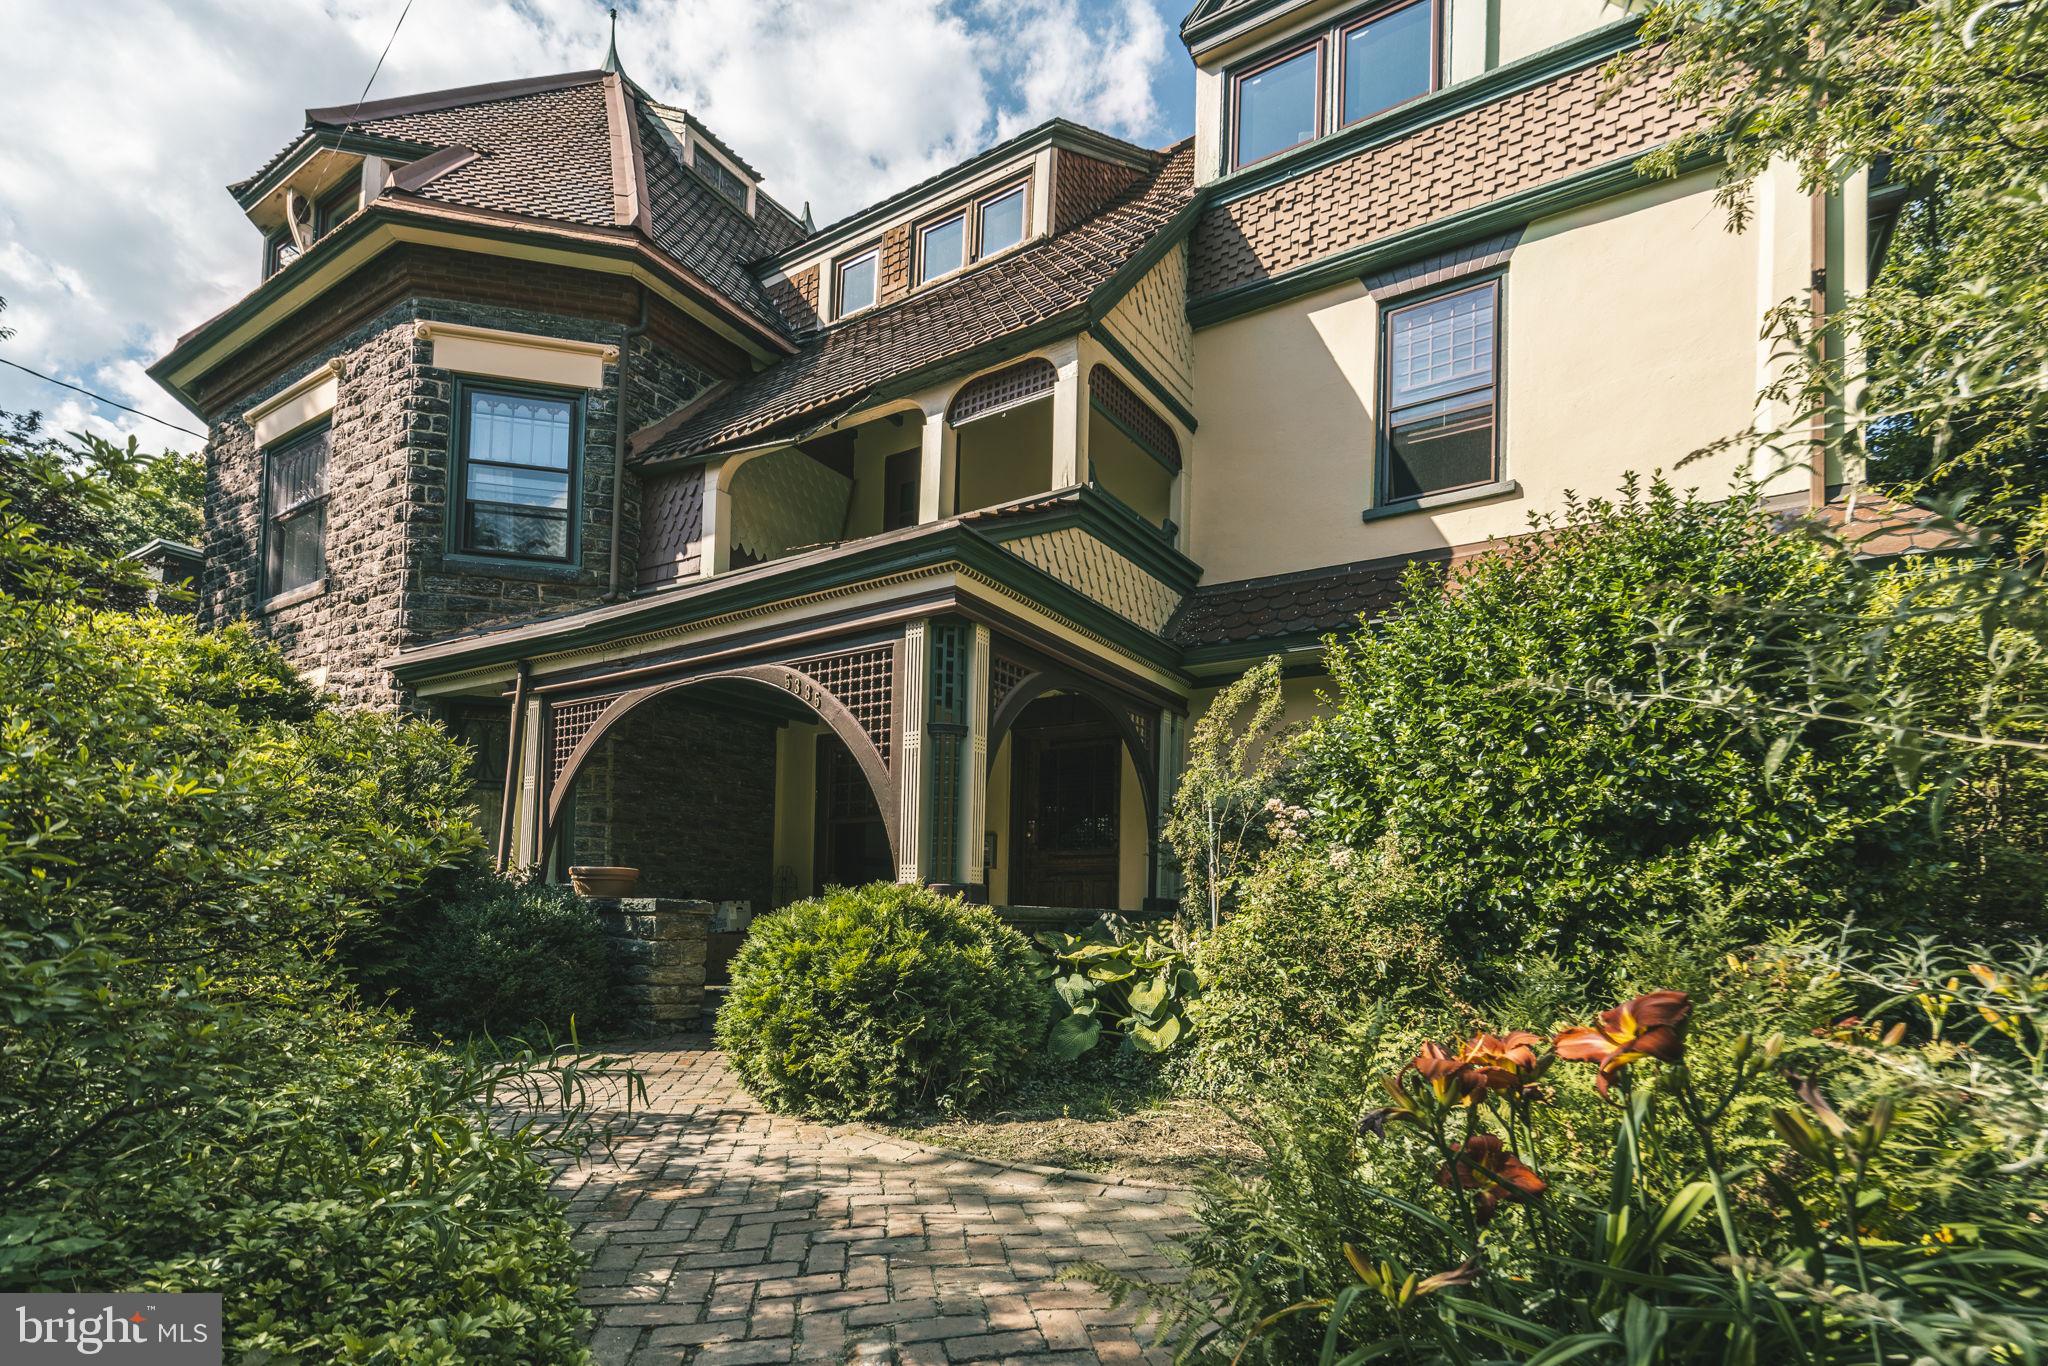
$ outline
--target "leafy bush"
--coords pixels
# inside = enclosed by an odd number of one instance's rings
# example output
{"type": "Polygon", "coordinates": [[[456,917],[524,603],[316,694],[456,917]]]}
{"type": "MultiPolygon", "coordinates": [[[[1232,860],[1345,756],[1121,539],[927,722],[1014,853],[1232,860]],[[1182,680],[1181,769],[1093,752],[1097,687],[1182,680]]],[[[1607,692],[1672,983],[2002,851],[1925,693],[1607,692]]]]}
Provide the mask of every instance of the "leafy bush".
{"type": "Polygon", "coordinates": [[[757,920],[731,965],[731,990],[715,1021],[718,1042],[750,1091],[768,1107],[836,1119],[885,1118],[924,1107],[959,1108],[1010,1088],[1045,1036],[1047,1006],[1037,958],[1028,941],[989,911],[912,886],[876,884],[791,905],[757,920]]]}
{"type": "Polygon", "coordinates": [[[379,921],[374,945],[358,944],[357,953],[375,960],[359,969],[378,989],[392,992],[394,1004],[410,1009],[421,1025],[459,1039],[474,1034],[567,1036],[600,1033],[612,1025],[609,944],[597,914],[568,888],[541,883],[520,884],[478,868],[464,871],[442,895],[424,898],[404,916],[379,921]]]}
{"type": "MultiPolygon", "coordinates": [[[[579,1359],[572,1255],[538,1155],[547,1144],[577,1148],[590,1135],[577,1089],[588,1070],[572,1059],[445,1057],[403,1043],[394,1016],[357,1007],[334,962],[335,946],[356,928],[476,855],[460,748],[434,725],[328,708],[246,629],[201,634],[181,618],[94,610],[125,572],[49,535],[13,503],[0,503],[0,886],[0,1250],[0,1287],[10,1291],[178,1288],[226,1291],[228,1354],[326,1359],[579,1359]],[[493,1102],[534,1081],[553,1085],[551,1128],[505,1127],[493,1102]]],[[[72,494],[31,452],[22,462],[53,499],[72,494]]]]}
{"type": "MultiPolygon", "coordinates": [[[[1262,1118],[1269,1165],[1262,1180],[1220,1180],[1205,1200],[1186,1287],[1143,1290],[1164,1308],[1183,1360],[1304,1361],[1972,1361],[2035,1356],[2048,1342],[2038,1277],[2048,1243],[2039,1215],[2048,1187],[2038,1156],[2048,1128],[2042,1073],[2048,1016],[2039,947],[2000,959],[1972,951],[1966,965],[1927,948],[1873,964],[1814,950],[1770,951],[1721,969],[1708,996],[1652,991],[1556,1031],[1441,1035],[1377,1010],[1372,1050],[1389,1067],[1377,1084],[1329,1072],[1262,1118]],[[1884,1018],[1838,1020],[1848,983],[1884,994],[1870,1006],[1884,1018]]],[[[1125,1294],[1139,1286],[1095,1272],[1125,1294]]]]}
{"type": "MultiPolygon", "coordinates": [[[[1918,603],[1915,629],[1885,632],[1869,569],[1816,538],[1787,534],[1749,497],[1713,505],[1680,497],[1660,482],[1611,502],[1587,502],[1505,550],[1470,561],[1450,584],[1418,571],[1402,612],[1330,651],[1335,707],[1309,726],[1297,750],[1313,837],[1366,851],[1390,838],[1418,879],[1445,895],[1478,969],[1503,981],[1529,952],[1553,952],[1582,974],[1598,973],[1627,927],[1724,909],[1753,939],[1798,920],[1856,918],[1898,932],[1930,927],[1923,906],[1968,907],[1993,926],[2040,914],[2039,881],[2017,898],[1998,860],[1955,840],[1932,819],[1949,784],[1981,770],[1970,756],[1944,776],[1898,768],[1884,699],[1904,705],[1939,659],[1964,666],[1953,690],[1975,697],[1991,674],[1992,654],[1960,655],[1941,647],[1923,623],[1940,622],[1934,604],[1918,603]]],[[[2028,829],[1985,827],[1990,843],[2033,840],[2028,829]]],[[[2001,688],[2040,691],[2039,651],[2034,668],[2001,688]]]]}
{"type": "Polygon", "coordinates": [[[1447,944],[1442,902],[1422,889],[1389,848],[1360,856],[1346,846],[1312,847],[1278,819],[1283,832],[1245,885],[1242,910],[1197,944],[1195,963],[1201,990],[1188,1011],[1197,1032],[1179,1065],[1182,1086],[1201,1094],[1242,1099],[1301,1076],[1321,1049],[1341,1042],[1376,1002],[1410,1002],[1456,996],[1464,974],[1447,944]]]}
{"type": "Polygon", "coordinates": [[[1160,1054],[1172,1048],[1189,1033],[1188,1006],[1198,987],[1184,951],[1150,933],[1139,934],[1116,917],[1079,935],[1055,931],[1040,933],[1036,939],[1048,958],[1047,975],[1057,1000],[1046,1049],[1054,1058],[1069,1062],[1090,1051],[1106,1035],[1142,1054],[1160,1054]]]}

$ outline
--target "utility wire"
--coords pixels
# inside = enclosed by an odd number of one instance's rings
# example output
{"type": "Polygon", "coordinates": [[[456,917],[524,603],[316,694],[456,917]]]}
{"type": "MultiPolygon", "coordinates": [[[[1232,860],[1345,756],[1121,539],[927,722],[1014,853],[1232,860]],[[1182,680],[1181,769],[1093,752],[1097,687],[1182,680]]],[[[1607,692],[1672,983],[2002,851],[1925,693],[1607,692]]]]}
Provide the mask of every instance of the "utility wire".
{"type": "Polygon", "coordinates": [[[136,415],[183,433],[207,440],[206,434],[171,422],[76,385],[36,371],[4,357],[0,357],[0,365],[6,365],[45,382],[74,391],[98,402],[136,415]]]}
{"type": "Polygon", "coordinates": [[[411,7],[413,0],[406,0],[399,17],[375,66],[346,122],[351,124],[362,106],[386,58],[411,7]]]}

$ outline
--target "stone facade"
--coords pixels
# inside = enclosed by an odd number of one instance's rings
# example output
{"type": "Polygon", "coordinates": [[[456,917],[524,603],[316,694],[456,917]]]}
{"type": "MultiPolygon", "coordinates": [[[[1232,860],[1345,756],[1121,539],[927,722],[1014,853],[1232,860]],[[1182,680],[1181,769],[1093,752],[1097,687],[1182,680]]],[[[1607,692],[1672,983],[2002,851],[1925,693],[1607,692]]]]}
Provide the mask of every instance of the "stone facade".
{"type": "MultiPolygon", "coordinates": [[[[211,439],[201,611],[210,626],[245,618],[323,685],[351,704],[390,706],[406,702],[379,664],[404,646],[492,623],[590,605],[604,598],[609,585],[614,497],[620,498],[620,590],[634,587],[640,516],[639,480],[629,472],[624,489],[612,488],[619,369],[606,366],[603,387],[585,393],[578,482],[578,534],[573,564],[536,564],[456,553],[452,548],[451,483],[458,375],[432,366],[433,344],[414,335],[419,321],[450,322],[581,340],[624,343],[625,325],[611,320],[470,299],[403,297],[234,400],[235,412],[215,418],[211,439]],[[266,604],[262,575],[263,455],[239,412],[334,358],[344,365],[331,425],[324,586],[266,604]]],[[[649,423],[693,398],[718,377],[704,362],[652,327],[632,345],[629,429],[649,423]]]]}
{"type": "Polygon", "coordinates": [[[714,908],[708,902],[647,898],[593,901],[611,947],[614,1002],[621,1026],[630,1033],[653,1035],[692,1031],[702,1024],[709,926],[714,908]]]}
{"type": "Polygon", "coordinates": [[[685,694],[656,697],[622,720],[593,751],[573,782],[566,835],[574,864],[635,866],[641,869],[640,889],[654,895],[746,903],[757,912],[774,906],[776,720],[719,703],[698,702],[685,694]]]}

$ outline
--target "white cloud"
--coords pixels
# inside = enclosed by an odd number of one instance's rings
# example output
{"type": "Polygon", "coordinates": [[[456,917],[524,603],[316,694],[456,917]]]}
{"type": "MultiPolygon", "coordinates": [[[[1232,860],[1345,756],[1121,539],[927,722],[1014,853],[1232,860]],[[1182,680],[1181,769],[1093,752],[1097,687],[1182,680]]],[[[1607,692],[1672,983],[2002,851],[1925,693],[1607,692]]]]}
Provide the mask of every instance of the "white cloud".
{"type": "MultiPolygon", "coordinates": [[[[145,377],[142,367],[256,283],[257,238],[222,187],[254,170],[300,129],[304,107],[352,102],[382,49],[404,0],[5,0],[9,77],[0,112],[0,323],[15,330],[0,354],[189,427],[195,420],[145,377]]],[[[691,108],[765,175],[768,189],[797,210],[807,198],[823,223],[1057,113],[1153,145],[1181,135],[1188,116],[1156,102],[1162,66],[1187,66],[1172,30],[1175,0],[644,0],[621,15],[619,44],[626,71],[658,97],[691,108]]],[[[597,66],[606,44],[605,4],[588,0],[415,0],[371,97],[597,66]]],[[[0,368],[0,410],[41,409],[49,426],[193,446],[194,440],[0,368]]]]}

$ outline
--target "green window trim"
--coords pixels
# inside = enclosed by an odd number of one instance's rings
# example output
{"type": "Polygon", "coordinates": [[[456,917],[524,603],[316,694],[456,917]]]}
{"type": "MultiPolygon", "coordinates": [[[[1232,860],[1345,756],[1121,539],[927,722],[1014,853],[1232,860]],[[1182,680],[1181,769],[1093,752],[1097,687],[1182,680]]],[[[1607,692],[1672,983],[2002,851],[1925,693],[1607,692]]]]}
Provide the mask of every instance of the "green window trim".
{"type": "Polygon", "coordinates": [[[259,603],[315,592],[326,576],[325,545],[330,494],[329,473],[332,456],[332,424],[325,418],[293,432],[262,449],[262,516],[258,546],[259,603]],[[290,556],[310,528],[312,553],[319,561],[317,570],[306,572],[292,581],[290,556]],[[286,460],[295,460],[298,468],[280,468],[286,460]]]}
{"type": "MultiPolygon", "coordinates": [[[[451,458],[446,550],[453,555],[532,565],[575,565],[580,558],[585,397],[583,391],[506,381],[461,379],[456,382],[451,427],[451,458]],[[533,399],[563,404],[568,410],[566,465],[562,472],[566,484],[562,554],[532,553],[474,544],[470,511],[473,504],[494,505],[488,500],[470,498],[470,472],[473,465],[519,469],[545,470],[549,467],[484,459],[472,461],[472,398],[483,394],[533,399]]],[[[534,505],[506,504],[508,508],[534,505]]]]}
{"type": "MultiPolygon", "coordinates": [[[[1390,510],[1424,506],[1464,493],[1506,484],[1503,434],[1507,300],[1505,270],[1498,268],[1405,297],[1381,309],[1376,331],[1377,357],[1377,395],[1375,463],[1371,484],[1373,501],[1367,517],[1390,510]],[[1467,401],[1446,411],[1446,415],[1480,408],[1474,397],[1484,393],[1490,444],[1488,469],[1481,477],[1397,494],[1391,489],[1396,440],[1402,433],[1394,423],[1393,345],[1397,320],[1406,314],[1456,296],[1483,291],[1490,292],[1490,379],[1484,384],[1473,384],[1451,393],[1414,400],[1406,406],[1410,411],[1467,401]]],[[[1420,417],[1408,424],[1419,427],[1420,417]]]]}

